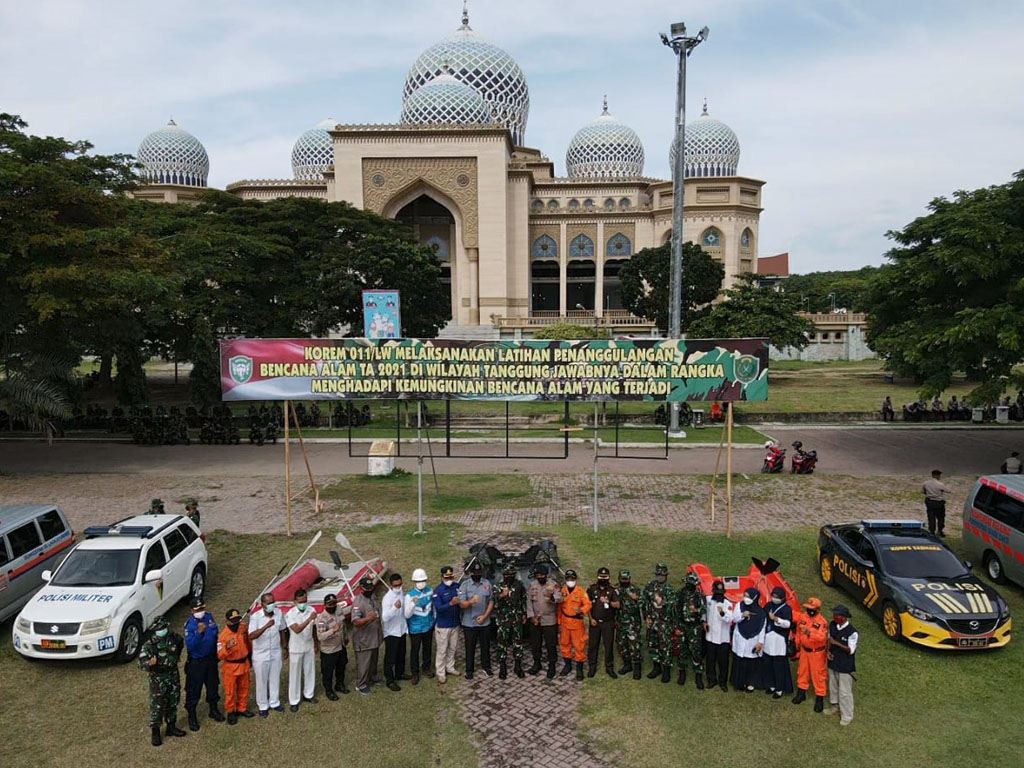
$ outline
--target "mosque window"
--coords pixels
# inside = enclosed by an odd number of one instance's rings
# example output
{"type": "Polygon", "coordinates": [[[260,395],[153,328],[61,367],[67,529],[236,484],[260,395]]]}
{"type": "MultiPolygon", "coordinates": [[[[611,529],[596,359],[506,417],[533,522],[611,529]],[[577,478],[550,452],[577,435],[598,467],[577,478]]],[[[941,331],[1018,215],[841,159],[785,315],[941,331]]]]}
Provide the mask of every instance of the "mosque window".
{"type": "Polygon", "coordinates": [[[570,258],[581,259],[593,259],[595,255],[595,250],[593,240],[586,235],[580,234],[571,240],[569,250],[570,258]]]}
{"type": "Polygon", "coordinates": [[[752,234],[750,229],[745,229],[741,236],[741,247],[746,250],[748,250],[751,248],[752,238],[752,234]]]}
{"type": "Polygon", "coordinates": [[[622,233],[617,233],[608,240],[606,252],[608,257],[621,257],[631,255],[631,242],[629,238],[622,233]]]}
{"type": "Polygon", "coordinates": [[[614,198],[607,198],[604,202],[604,208],[608,210],[614,209],[616,204],[614,198]]]}
{"type": "Polygon", "coordinates": [[[532,205],[532,209],[536,212],[542,211],[544,206],[543,201],[538,199],[533,201],[532,205]]]}
{"type": "Polygon", "coordinates": [[[589,210],[593,210],[595,207],[595,202],[591,199],[586,199],[583,204],[584,209],[589,210]]]}
{"type": "Polygon", "coordinates": [[[543,235],[535,239],[532,250],[532,259],[543,259],[548,258],[553,259],[557,259],[558,255],[558,249],[557,244],[554,239],[547,235],[543,235]]]}
{"type": "Polygon", "coordinates": [[[558,210],[559,204],[557,200],[552,199],[547,203],[547,207],[549,211],[553,211],[558,210]]]}
{"type": "Polygon", "coordinates": [[[716,227],[709,227],[703,234],[701,238],[701,245],[710,248],[720,248],[722,245],[722,234],[716,227]]]}
{"type": "Polygon", "coordinates": [[[568,204],[568,209],[575,210],[579,209],[580,205],[579,201],[575,199],[571,199],[568,204]]]}
{"type": "Polygon", "coordinates": [[[630,200],[624,197],[619,202],[620,208],[624,209],[628,209],[631,205],[630,200]]]}

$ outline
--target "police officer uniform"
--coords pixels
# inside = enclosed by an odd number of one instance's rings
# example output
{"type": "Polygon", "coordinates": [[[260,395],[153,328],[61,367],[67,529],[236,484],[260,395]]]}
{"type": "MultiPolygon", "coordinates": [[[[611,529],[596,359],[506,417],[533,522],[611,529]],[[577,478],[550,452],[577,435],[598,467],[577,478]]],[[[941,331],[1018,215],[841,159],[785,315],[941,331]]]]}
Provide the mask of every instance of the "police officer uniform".
{"type": "Polygon", "coordinates": [[[558,633],[558,608],[563,598],[562,592],[559,585],[548,578],[548,567],[543,564],[537,564],[534,571],[535,579],[531,580],[527,589],[527,616],[530,623],[530,638],[531,650],[534,663],[528,674],[537,675],[542,667],[542,644],[547,650],[548,665],[547,678],[554,678],[556,673],[558,633]]]}
{"type": "Polygon", "coordinates": [[[598,580],[587,588],[587,596],[591,602],[590,625],[588,644],[588,677],[595,677],[601,643],[604,643],[606,672],[611,679],[617,677],[614,667],[614,642],[616,621],[620,604],[618,590],[610,584],[610,568],[602,567],[597,570],[598,580]]]}
{"type": "Polygon", "coordinates": [[[225,718],[217,706],[219,699],[219,685],[217,647],[219,629],[213,616],[205,610],[205,603],[201,597],[191,599],[190,606],[192,613],[184,627],[184,637],[188,655],[185,665],[185,704],[190,730],[199,731],[199,725],[196,710],[202,690],[205,686],[210,718],[221,723],[225,718]]]}

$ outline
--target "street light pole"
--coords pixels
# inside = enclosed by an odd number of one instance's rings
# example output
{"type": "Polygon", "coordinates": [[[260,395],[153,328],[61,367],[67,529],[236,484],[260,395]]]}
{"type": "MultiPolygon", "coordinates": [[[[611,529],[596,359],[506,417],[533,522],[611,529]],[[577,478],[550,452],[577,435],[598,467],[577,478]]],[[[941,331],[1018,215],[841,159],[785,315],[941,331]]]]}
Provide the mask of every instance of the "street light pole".
{"type": "MultiPolygon", "coordinates": [[[[670,29],[671,37],[662,33],[661,38],[663,44],[672,49],[678,60],[677,83],[677,99],[674,140],[676,148],[673,176],[673,225],[671,241],[671,263],[669,321],[669,338],[675,340],[681,339],[683,267],[683,231],[684,209],[686,69],[687,58],[696,46],[708,38],[709,30],[705,25],[695,37],[687,37],[685,22],[673,23],[670,29]]],[[[672,402],[670,412],[669,434],[675,436],[685,436],[679,429],[679,402],[672,402]]]]}

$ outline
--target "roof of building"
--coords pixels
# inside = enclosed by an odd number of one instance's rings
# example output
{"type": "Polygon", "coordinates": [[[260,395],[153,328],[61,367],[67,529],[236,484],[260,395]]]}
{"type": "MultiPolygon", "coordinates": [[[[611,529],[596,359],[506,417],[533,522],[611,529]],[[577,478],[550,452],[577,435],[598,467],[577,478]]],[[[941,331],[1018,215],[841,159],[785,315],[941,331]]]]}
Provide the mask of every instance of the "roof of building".
{"type": "Polygon", "coordinates": [[[789,277],[789,254],[786,252],[772,256],[760,257],[757,260],[757,275],[774,275],[782,277],[789,277]]]}

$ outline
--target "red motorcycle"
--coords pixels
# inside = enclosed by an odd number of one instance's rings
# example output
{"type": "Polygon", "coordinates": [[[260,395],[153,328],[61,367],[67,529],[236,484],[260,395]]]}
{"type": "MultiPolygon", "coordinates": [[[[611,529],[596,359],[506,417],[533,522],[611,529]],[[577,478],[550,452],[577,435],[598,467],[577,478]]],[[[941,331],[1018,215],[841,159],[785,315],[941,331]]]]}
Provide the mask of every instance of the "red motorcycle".
{"type": "Polygon", "coordinates": [[[791,460],[791,473],[796,474],[812,474],[817,463],[817,455],[816,451],[803,452],[802,447],[802,441],[794,441],[793,445],[795,452],[791,460]]]}
{"type": "Polygon", "coordinates": [[[780,449],[773,441],[767,441],[764,446],[766,451],[763,464],[761,469],[761,473],[780,473],[784,470],[786,449],[780,449]]]}

